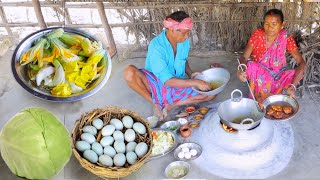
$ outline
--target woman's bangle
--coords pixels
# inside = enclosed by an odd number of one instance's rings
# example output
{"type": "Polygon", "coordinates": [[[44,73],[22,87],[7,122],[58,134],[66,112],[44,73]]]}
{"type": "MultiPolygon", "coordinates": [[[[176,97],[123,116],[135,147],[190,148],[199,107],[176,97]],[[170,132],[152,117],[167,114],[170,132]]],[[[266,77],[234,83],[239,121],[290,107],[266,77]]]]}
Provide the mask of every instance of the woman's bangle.
{"type": "Polygon", "coordinates": [[[290,84],[289,87],[292,86],[296,92],[297,89],[296,86],[294,84],[290,84]]]}

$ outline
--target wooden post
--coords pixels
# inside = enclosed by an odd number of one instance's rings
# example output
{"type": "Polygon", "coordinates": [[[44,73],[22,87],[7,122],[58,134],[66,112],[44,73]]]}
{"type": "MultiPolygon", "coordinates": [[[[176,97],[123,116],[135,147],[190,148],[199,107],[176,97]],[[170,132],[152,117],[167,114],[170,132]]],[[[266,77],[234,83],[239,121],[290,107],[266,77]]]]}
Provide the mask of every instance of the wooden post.
{"type": "Polygon", "coordinates": [[[3,7],[0,7],[0,14],[2,21],[5,25],[5,28],[9,36],[11,36],[11,38],[15,38],[13,35],[12,31],[8,25],[8,22],[4,11],[3,7]]]}
{"type": "MultiPolygon", "coordinates": [[[[66,21],[63,23],[68,24],[72,24],[72,22],[70,18],[69,13],[67,8],[65,8],[65,2],[66,4],[65,0],[61,0],[61,8],[59,7],[52,7],[56,12],[57,13],[63,16],[64,19],[62,20],[66,21]]],[[[53,4],[52,0],[44,0],[49,4],[53,4]]]]}
{"type": "Polygon", "coordinates": [[[35,12],[39,25],[41,29],[47,28],[46,24],[43,17],[41,9],[39,0],[32,0],[32,2],[35,12]]]}
{"type": "Polygon", "coordinates": [[[108,22],[107,17],[105,11],[103,2],[100,0],[98,0],[96,3],[99,14],[106,36],[108,49],[111,56],[115,54],[117,52],[114,39],[113,37],[111,28],[108,22]]]}

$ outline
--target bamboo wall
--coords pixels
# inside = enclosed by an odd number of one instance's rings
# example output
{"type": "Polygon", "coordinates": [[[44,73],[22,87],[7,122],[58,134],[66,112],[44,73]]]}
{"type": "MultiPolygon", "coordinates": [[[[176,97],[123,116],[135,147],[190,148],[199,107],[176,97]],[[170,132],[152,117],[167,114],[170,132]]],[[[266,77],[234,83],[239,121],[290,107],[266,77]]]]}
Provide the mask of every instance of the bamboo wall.
{"type": "Polygon", "coordinates": [[[310,34],[320,25],[320,2],[309,3],[301,1],[294,3],[290,3],[290,1],[281,2],[237,1],[165,1],[137,1],[133,2],[121,1],[114,2],[90,1],[56,1],[44,0],[40,1],[36,0],[20,2],[8,1],[3,0],[0,4],[0,10],[1,20],[0,27],[6,35],[15,38],[12,28],[33,27],[38,29],[53,26],[61,26],[78,28],[103,29],[107,46],[114,50],[121,45],[117,42],[118,36],[116,32],[120,27],[125,32],[124,36],[127,36],[131,41],[126,42],[124,47],[131,50],[146,50],[148,44],[153,37],[161,32],[163,28],[162,22],[166,15],[178,10],[184,10],[191,16],[195,23],[191,36],[192,48],[195,49],[218,50],[234,51],[243,49],[252,31],[261,25],[264,13],[269,9],[274,8],[282,9],[284,13],[287,24],[287,29],[291,32],[302,30],[304,34],[310,34]],[[36,19],[25,22],[17,22],[12,19],[9,22],[6,16],[8,7],[23,8],[30,8],[34,10],[36,19]],[[89,9],[97,15],[91,17],[91,23],[78,23],[74,18],[73,12],[80,9],[89,9]],[[44,13],[48,8],[55,12],[58,18],[49,21],[46,13],[44,13]],[[110,22],[114,16],[121,20],[117,22],[110,22]]]}

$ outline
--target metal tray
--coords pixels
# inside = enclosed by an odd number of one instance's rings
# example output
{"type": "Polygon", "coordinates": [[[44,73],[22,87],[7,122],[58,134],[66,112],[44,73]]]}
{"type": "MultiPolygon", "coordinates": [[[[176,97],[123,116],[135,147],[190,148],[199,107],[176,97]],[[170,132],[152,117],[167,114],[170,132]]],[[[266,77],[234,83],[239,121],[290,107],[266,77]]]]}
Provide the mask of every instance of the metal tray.
{"type": "MultiPolygon", "coordinates": [[[[97,79],[88,86],[86,90],[78,93],[72,94],[69,96],[63,97],[65,96],[54,96],[47,90],[38,86],[30,80],[27,71],[27,65],[23,66],[20,65],[20,57],[26,50],[30,48],[32,44],[35,40],[52,31],[56,29],[62,27],[51,27],[53,28],[48,28],[40,30],[31,34],[25,38],[19,43],[14,52],[12,58],[11,66],[14,77],[19,84],[27,91],[33,95],[39,98],[51,101],[60,102],[70,102],[77,101],[92,95],[101,89],[106,83],[110,77],[112,65],[111,58],[107,50],[106,50],[108,58],[108,67],[104,69],[99,78],[97,79]]],[[[77,34],[86,37],[91,40],[96,40],[95,38],[88,34],[84,32],[77,29],[71,28],[67,28],[63,27],[64,31],[70,33],[77,34]]]]}
{"type": "Polygon", "coordinates": [[[200,145],[196,143],[184,143],[180,145],[175,149],[174,153],[174,157],[178,160],[183,161],[187,161],[197,159],[202,153],[202,149],[200,145]],[[183,158],[179,158],[178,155],[182,150],[185,147],[189,148],[189,150],[191,149],[195,149],[197,152],[196,156],[191,156],[191,158],[189,159],[183,158]]]}
{"type": "Polygon", "coordinates": [[[160,129],[156,128],[158,129],[152,129],[152,132],[156,132],[161,131],[166,132],[172,135],[174,142],[170,148],[165,152],[161,154],[153,156],[150,156],[149,159],[150,160],[156,159],[162,157],[166,155],[176,148],[177,144],[178,144],[177,140],[178,140],[176,133],[173,132],[169,130],[160,129]]]}

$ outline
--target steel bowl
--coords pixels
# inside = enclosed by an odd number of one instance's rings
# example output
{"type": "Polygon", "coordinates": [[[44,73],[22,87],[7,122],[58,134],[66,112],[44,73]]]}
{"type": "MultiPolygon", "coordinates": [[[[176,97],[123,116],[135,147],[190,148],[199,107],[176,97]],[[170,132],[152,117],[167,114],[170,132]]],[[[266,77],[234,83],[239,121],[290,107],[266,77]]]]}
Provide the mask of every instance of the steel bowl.
{"type": "Polygon", "coordinates": [[[155,116],[151,116],[146,118],[147,122],[150,126],[151,128],[155,128],[159,123],[159,118],[155,116]]]}
{"type": "MultiPolygon", "coordinates": [[[[152,156],[152,154],[149,158],[149,160],[157,159],[158,158],[162,157],[166,155],[176,148],[177,144],[178,144],[177,140],[178,140],[176,133],[173,132],[169,130],[167,130],[156,128],[158,129],[152,129],[153,132],[161,131],[169,133],[173,137],[173,141],[174,141],[171,147],[166,151],[160,154],[152,156]]],[[[154,149],[154,144],[153,147],[154,149]]]]}
{"type": "Polygon", "coordinates": [[[251,99],[242,97],[242,92],[237,89],[231,92],[231,99],[225,101],[220,104],[218,108],[218,114],[222,122],[223,123],[229,127],[239,130],[246,130],[251,129],[259,125],[265,114],[265,108],[261,111],[258,107],[257,102],[251,99]],[[240,97],[235,98],[234,95],[235,91],[240,93],[240,97]]]}
{"type": "Polygon", "coordinates": [[[175,161],[171,163],[166,167],[165,172],[166,177],[170,179],[179,179],[184,177],[189,173],[190,169],[190,164],[184,161],[175,161]],[[184,169],[185,173],[182,175],[178,177],[175,177],[171,176],[171,172],[174,168],[178,168],[176,167],[182,167],[184,169]]]}
{"type": "Polygon", "coordinates": [[[177,133],[180,128],[181,125],[180,124],[178,121],[168,121],[164,123],[160,126],[161,129],[173,131],[173,132],[177,133]],[[171,129],[173,128],[175,127],[175,129],[171,129]]]}
{"type": "Polygon", "coordinates": [[[230,79],[230,74],[226,69],[218,67],[214,68],[211,68],[204,71],[202,73],[195,76],[195,79],[199,79],[208,82],[215,82],[219,84],[220,86],[217,88],[213,90],[204,92],[205,91],[201,91],[194,87],[192,87],[194,91],[207,96],[212,96],[218,94],[223,91],[226,85],[230,79]]]}
{"type": "Polygon", "coordinates": [[[299,109],[299,105],[296,99],[292,98],[291,97],[286,95],[278,94],[279,95],[274,95],[270,96],[263,101],[263,106],[267,109],[268,106],[274,104],[282,104],[286,103],[290,105],[293,109],[293,113],[288,116],[288,117],[281,119],[277,119],[266,114],[265,117],[266,118],[271,120],[284,121],[288,120],[294,117],[298,111],[299,109]]]}
{"type": "MultiPolygon", "coordinates": [[[[51,101],[60,102],[70,102],[77,101],[92,95],[101,89],[105,85],[109,78],[111,73],[112,65],[111,59],[110,55],[106,49],[108,59],[108,67],[103,69],[99,78],[94,81],[83,91],[78,93],[72,94],[69,96],[57,96],[53,95],[47,90],[43,88],[39,87],[32,81],[30,79],[27,72],[27,66],[21,66],[19,60],[20,62],[20,56],[26,51],[30,48],[35,40],[52,31],[56,29],[62,27],[55,27],[51,28],[48,28],[40,30],[31,34],[25,38],[19,43],[14,52],[12,58],[11,66],[13,74],[17,82],[27,91],[33,95],[39,98],[51,101]]],[[[64,31],[70,33],[77,34],[86,37],[91,40],[96,41],[96,39],[90,35],[84,32],[77,29],[63,27],[64,31]]]]}
{"type": "Polygon", "coordinates": [[[197,159],[202,153],[202,149],[200,145],[196,143],[184,143],[180,145],[175,149],[174,153],[174,157],[178,160],[186,161],[191,160],[197,159]],[[195,156],[191,156],[191,157],[192,158],[188,159],[184,157],[185,158],[179,158],[178,154],[183,151],[181,150],[184,148],[188,148],[189,150],[194,149],[198,152],[197,153],[195,156]]]}

